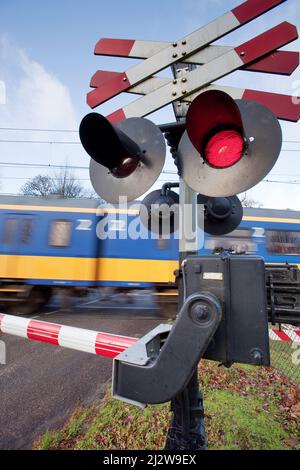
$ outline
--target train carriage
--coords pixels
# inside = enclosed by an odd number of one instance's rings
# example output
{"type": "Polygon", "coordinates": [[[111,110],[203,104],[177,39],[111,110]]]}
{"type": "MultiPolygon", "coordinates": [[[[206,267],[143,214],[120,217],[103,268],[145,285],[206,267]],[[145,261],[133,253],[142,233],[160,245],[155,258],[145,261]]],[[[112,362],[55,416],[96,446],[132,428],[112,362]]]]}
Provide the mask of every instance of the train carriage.
{"type": "MultiPolygon", "coordinates": [[[[178,241],[176,233],[166,240],[152,235],[140,224],[138,203],[133,203],[127,208],[117,208],[102,205],[96,200],[80,200],[16,197],[2,197],[0,207],[0,302],[17,309],[21,313],[31,312],[39,308],[49,300],[53,288],[76,289],[110,286],[120,289],[140,288],[153,286],[161,290],[175,285],[174,271],[178,268],[178,241]]],[[[205,235],[203,244],[198,253],[217,253],[221,250],[228,250],[234,253],[257,254],[263,256],[266,262],[270,264],[290,263],[300,265],[300,212],[263,209],[245,208],[242,222],[236,230],[225,236],[213,236],[205,235]]]]}

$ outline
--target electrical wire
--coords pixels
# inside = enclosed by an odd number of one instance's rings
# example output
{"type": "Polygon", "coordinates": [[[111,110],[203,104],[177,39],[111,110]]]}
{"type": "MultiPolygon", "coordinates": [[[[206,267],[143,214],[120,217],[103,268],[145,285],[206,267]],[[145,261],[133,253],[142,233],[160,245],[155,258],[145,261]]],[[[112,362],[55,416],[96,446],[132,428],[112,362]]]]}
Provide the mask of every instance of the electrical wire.
{"type": "MultiPolygon", "coordinates": [[[[26,140],[6,139],[0,139],[0,143],[7,143],[36,144],[60,145],[82,145],[80,141],[70,141],[40,140],[26,140]]],[[[300,152],[300,149],[281,149],[281,152],[300,152]]]]}
{"type": "MultiPolygon", "coordinates": [[[[0,127],[0,130],[7,131],[21,131],[40,132],[51,132],[70,133],[79,133],[78,128],[77,130],[71,129],[56,129],[36,128],[27,128],[9,127],[0,127]]],[[[300,145],[300,140],[283,140],[284,143],[299,143],[300,145]]]]}

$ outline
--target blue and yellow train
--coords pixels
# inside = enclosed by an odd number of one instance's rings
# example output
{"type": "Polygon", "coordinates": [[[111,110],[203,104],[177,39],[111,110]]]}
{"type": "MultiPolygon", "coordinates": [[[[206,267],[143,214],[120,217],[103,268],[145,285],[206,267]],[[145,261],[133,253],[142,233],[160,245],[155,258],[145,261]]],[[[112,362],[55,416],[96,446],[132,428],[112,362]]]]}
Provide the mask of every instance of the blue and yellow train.
{"type": "MultiPolygon", "coordinates": [[[[139,288],[153,286],[161,289],[175,285],[174,272],[178,267],[178,241],[174,235],[169,239],[153,238],[139,222],[139,211],[137,205],[131,205],[128,209],[124,209],[101,206],[97,200],[78,200],[38,198],[8,197],[1,197],[0,211],[0,303],[13,306],[17,300],[25,311],[33,311],[48,301],[53,287],[84,288],[107,286],[122,288],[139,288]]],[[[238,228],[226,236],[214,236],[206,235],[200,253],[215,253],[222,249],[227,249],[234,253],[258,254],[264,257],[266,262],[275,264],[288,262],[300,266],[300,212],[263,209],[245,208],[242,222],[238,228]]]]}

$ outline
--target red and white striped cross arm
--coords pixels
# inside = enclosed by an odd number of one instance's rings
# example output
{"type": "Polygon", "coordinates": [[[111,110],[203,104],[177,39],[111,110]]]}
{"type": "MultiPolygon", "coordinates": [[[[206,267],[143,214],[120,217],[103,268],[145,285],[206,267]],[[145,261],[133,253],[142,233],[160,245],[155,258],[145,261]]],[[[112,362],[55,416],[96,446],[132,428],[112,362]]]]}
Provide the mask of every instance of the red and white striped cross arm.
{"type": "MultiPolygon", "coordinates": [[[[299,59],[300,55],[299,52],[289,51],[276,51],[258,60],[245,66],[241,70],[260,72],[284,75],[291,75],[299,65],[299,59]]],[[[170,78],[150,77],[137,85],[129,88],[126,92],[136,94],[140,94],[144,95],[170,82],[170,78]]],[[[120,75],[120,72],[107,71],[103,70],[99,70],[91,77],[90,86],[93,88],[97,88],[105,85],[105,82],[120,75]]],[[[224,51],[219,54],[213,54],[210,59],[203,62],[203,64],[209,62],[226,52],[224,51]]],[[[232,47],[224,47],[227,52],[233,49],[232,47]]],[[[205,49],[199,53],[205,52],[205,49]]],[[[219,47],[223,50],[223,46],[219,47]]]]}
{"type": "Polygon", "coordinates": [[[297,123],[300,118],[300,100],[293,96],[274,93],[250,89],[247,89],[224,86],[210,85],[204,89],[203,89],[198,93],[191,95],[183,100],[190,102],[199,94],[208,90],[218,90],[223,91],[228,94],[234,99],[253,100],[269,108],[278,119],[297,123]]]}
{"type": "MultiPolygon", "coordinates": [[[[119,52],[118,56],[139,59],[145,59],[150,57],[155,53],[173,44],[169,42],[148,41],[121,39],[109,39],[103,38],[97,43],[94,54],[115,56],[116,48],[119,52]],[[126,46],[128,42],[133,44],[129,52],[126,46]],[[104,50],[105,54],[100,53],[104,50]],[[120,54],[123,50],[123,55],[120,54]]],[[[299,52],[293,51],[275,51],[267,56],[252,63],[244,66],[241,70],[257,72],[271,73],[283,75],[291,75],[299,65],[299,52]]],[[[232,46],[212,45],[206,47],[186,58],[182,56],[181,63],[202,65],[234,49],[232,46]]],[[[111,79],[119,73],[112,74],[111,77],[107,71],[107,80],[111,79]]]]}
{"type": "MultiPolygon", "coordinates": [[[[171,81],[167,84],[110,114],[107,118],[110,122],[115,123],[119,122],[126,118],[133,117],[143,117],[155,111],[172,102],[194,93],[198,90],[208,85],[212,82],[227,75],[243,66],[256,60],[298,38],[297,28],[288,22],[284,22],[279,25],[265,32],[217,58],[198,68],[187,73],[182,80],[171,81]]],[[[104,82],[105,86],[109,82],[104,82]]]]}
{"type": "MultiPolygon", "coordinates": [[[[269,108],[278,119],[293,122],[297,122],[300,118],[300,99],[292,96],[275,93],[256,90],[225,86],[220,86],[212,84],[203,88],[196,93],[183,97],[181,101],[188,102],[192,102],[196,96],[208,90],[219,90],[228,94],[234,99],[253,100],[269,108]]],[[[142,95],[146,95],[167,84],[171,81],[167,78],[157,77],[153,77],[129,90],[130,93],[142,95]]],[[[117,74],[119,72],[111,72],[99,71],[92,77],[91,86],[100,86],[102,82],[106,80],[106,75],[117,74]]]]}
{"type": "Polygon", "coordinates": [[[128,337],[100,332],[81,328],[73,327],[10,315],[0,314],[0,332],[29,339],[47,343],[93,354],[113,358],[122,352],[132,345],[137,342],[137,338],[128,337]]]}
{"type": "MultiPolygon", "coordinates": [[[[221,37],[229,33],[282,3],[287,0],[247,0],[247,1],[208,24],[202,27],[191,34],[164,48],[142,62],[132,67],[126,71],[110,80],[93,95],[87,95],[87,102],[92,108],[106,101],[158,72],[181,59],[189,56],[221,37]]],[[[115,51],[114,55],[118,55],[119,44],[115,43],[115,51]]],[[[98,43],[97,54],[101,53],[101,44],[98,43]]],[[[105,49],[107,45],[107,40],[106,45],[102,43],[102,53],[105,53],[105,49]]]]}

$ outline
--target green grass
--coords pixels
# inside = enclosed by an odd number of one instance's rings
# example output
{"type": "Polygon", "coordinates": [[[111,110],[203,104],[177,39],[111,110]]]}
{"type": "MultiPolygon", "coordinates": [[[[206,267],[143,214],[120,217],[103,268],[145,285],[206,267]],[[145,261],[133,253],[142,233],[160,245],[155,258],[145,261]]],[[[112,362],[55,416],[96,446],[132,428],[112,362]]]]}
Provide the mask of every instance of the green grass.
{"type": "Polygon", "coordinates": [[[46,432],[42,437],[39,445],[42,450],[48,450],[56,446],[58,442],[61,442],[64,437],[64,433],[63,431],[60,431],[56,432],[46,432]]]}
{"type": "Polygon", "coordinates": [[[221,449],[228,450],[249,449],[253,450],[288,449],[283,440],[288,439],[288,434],[274,418],[274,413],[266,413],[263,409],[263,405],[262,401],[254,398],[248,400],[234,393],[219,390],[217,391],[212,391],[208,396],[206,404],[210,421],[211,432],[215,437],[212,442],[211,449],[221,449]],[[225,413],[220,413],[220,407],[224,408],[225,413]]]}
{"type": "MultiPolygon", "coordinates": [[[[199,374],[204,395],[206,430],[209,449],[295,449],[300,447],[299,417],[295,412],[295,407],[300,401],[300,390],[287,378],[275,369],[236,365],[228,370],[209,361],[202,361],[199,374]]],[[[98,450],[131,449],[139,449],[154,450],[163,448],[170,418],[169,404],[150,406],[143,410],[111,398],[109,388],[102,402],[76,409],[63,429],[46,433],[35,446],[40,449],[94,449],[98,450]]]]}
{"type": "Polygon", "coordinates": [[[75,442],[77,437],[83,433],[87,427],[89,423],[91,418],[95,412],[95,407],[96,406],[92,405],[87,407],[82,407],[75,410],[69,419],[67,425],[61,430],[56,431],[52,432],[46,432],[41,438],[39,443],[39,447],[43,450],[48,450],[57,447],[57,445],[63,446],[65,448],[72,448],[75,442]]]}

